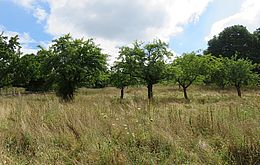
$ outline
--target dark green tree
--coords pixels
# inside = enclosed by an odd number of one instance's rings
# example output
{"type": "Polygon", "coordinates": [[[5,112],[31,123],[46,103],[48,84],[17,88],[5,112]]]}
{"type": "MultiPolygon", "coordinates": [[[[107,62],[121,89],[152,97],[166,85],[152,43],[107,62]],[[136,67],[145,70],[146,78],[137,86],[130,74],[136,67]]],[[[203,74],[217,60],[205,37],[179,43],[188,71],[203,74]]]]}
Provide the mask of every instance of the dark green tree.
{"type": "Polygon", "coordinates": [[[21,54],[20,49],[21,47],[19,42],[17,41],[19,40],[18,36],[10,37],[4,36],[2,31],[2,33],[0,35],[0,88],[5,87],[3,86],[8,86],[12,84],[14,79],[15,67],[13,66],[16,66],[18,61],[21,54]]]}
{"type": "MultiPolygon", "coordinates": [[[[259,63],[258,64],[260,63],[260,28],[256,29],[253,33],[254,39],[254,44],[252,50],[252,55],[250,59],[255,63],[259,63]]],[[[258,73],[260,73],[260,69],[258,69],[258,73]]]]}
{"type": "Polygon", "coordinates": [[[214,36],[213,39],[209,40],[208,43],[208,47],[206,51],[205,50],[205,54],[210,54],[214,56],[219,57],[221,56],[230,58],[236,54],[238,58],[247,58],[251,60],[255,63],[259,62],[259,55],[255,53],[255,49],[256,41],[254,35],[249,32],[246,27],[245,27],[241,25],[233,25],[235,26],[228,27],[223,30],[218,36],[214,36]]]}
{"type": "Polygon", "coordinates": [[[99,88],[103,88],[108,86],[110,82],[110,76],[111,76],[109,71],[107,68],[103,71],[98,73],[97,74],[94,78],[93,76],[93,80],[91,84],[86,84],[86,87],[99,88]]]}
{"type": "Polygon", "coordinates": [[[82,39],[74,39],[68,34],[53,41],[53,45],[47,50],[41,50],[47,54],[47,58],[45,64],[45,71],[48,75],[47,77],[52,80],[53,83],[56,88],[56,94],[60,97],[65,101],[69,101],[73,100],[76,89],[86,82],[93,82],[95,76],[97,76],[102,72],[106,71],[106,55],[101,53],[101,49],[94,43],[93,39],[84,40],[82,39]]]}
{"type": "Polygon", "coordinates": [[[44,56],[39,53],[37,55],[33,54],[27,54],[22,56],[19,60],[19,61],[15,67],[14,79],[13,86],[23,87],[28,91],[37,92],[46,90],[46,84],[45,75],[43,72],[43,66],[42,66],[45,60],[45,56],[44,56]]]}

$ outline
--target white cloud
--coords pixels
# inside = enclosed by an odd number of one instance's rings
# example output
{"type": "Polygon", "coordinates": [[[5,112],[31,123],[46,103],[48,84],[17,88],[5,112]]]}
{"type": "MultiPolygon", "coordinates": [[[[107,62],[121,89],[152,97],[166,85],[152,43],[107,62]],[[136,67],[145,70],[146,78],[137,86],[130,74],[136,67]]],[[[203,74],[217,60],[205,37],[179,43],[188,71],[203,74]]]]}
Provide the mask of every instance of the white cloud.
{"type": "Polygon", "coordinates": [[[149,40],[156,37],[162,38],[168,40],[170,36],[174,35],[182,30],[182,25],[196,21],[205,9],[207,5],[211,0],[191,1],[193,0],[150,0],[149,2],[146,0],[131,0],[133,1],[125,0],[78,0],[76,4],[74,0],[49,0],[51,11],[48,21],[47,28],[48,32],[54,35],[61,35],[69,32],[84,35],[98,37],[105,39],[121,41],[132,41],[136,39],[140,39],[149,40]]]}
{"type": "Polygon", "coordinates": [[[223,32],[224,28],[230,26],[239,24],[247,27],[250,32],[251,30],[251,32],[260,27],[260,1],[258,0],[244,0],[244,2],[242,3],[240,11],[233,15],[216,22],[215,22],[211,28],[211,32],[210,33],[205,39],[206,41],[210,40],[213,36],[219,34],[222,30],[223,32]]]}
{"type": "Polygon", "coordinates": [[[113,61],[118,51],[118,47],[124,45],[131,43],[135,40],[150,41],[155,38],[160,38],[167,42],[168,42],[171,37],[183,31],[183,26],[189,23],[196,23],[199,19],[200,15],[204,12],[208,5],[212,0],[202,0],[198,1],[194,0],[76,0],[11,0],[14,2],[24,7],[33,13],[39,22],[47,21],[45,26],[46,32],[56,37],[69,33],[70,33],[75,37],[89,37],[94,38],[97,44],[108,54],[112,55],[111,60],[113,61]],[[48,13],[41,7],[41,3],[48,3],[50,9],[50,13],[48,13]]]}
{"type": "Polygon", "coordinates": [[[12,0],[13,2],[22,6],[26,8],[33,8],[33,4],[35,3],[35,0],[12,0]]]}
{"type": "Polygon", "coordinates": [[[39,8],[35,8],[34,11],[33,15],[36,19],[37,17],[37,22],[39,23],[44,21],[44,19],[45,21],[48,15],[44,9],[39,8]]]}
{"type": "Polygon", "coordinates": [[[73,0],[47,0],[50,8],[50,12],[47,20],[46,31],[47,32],[55,36],[63,35],[70,32],[75,37],[82,37],[82,36],[95,38],[98,44],[110,54],[114,55],[118,51],[116,47],[133,42],[135,40],[142,40],[146,41],[151,40],[154,38],[159,38],[169,42],[169,38],[183,31],[183,26],[189,23],[198,21],[200,16],[206,8],[208,4],[211,0],[202,0],[198,1],[194,0],[119,0],[77,0],[76,2],[73,0]]]}
{"type": "Polygon", "coordinates": [[[46,20],[48,16],[47,12],[41,7],[40,7],[42,2],[48,2],[45,0],[12,0],[13,3],[14,1],[14,3],[23,7],[30,12],[32,12],[34,17],[36,18],[38,23],[40,23],[46,20]]]}

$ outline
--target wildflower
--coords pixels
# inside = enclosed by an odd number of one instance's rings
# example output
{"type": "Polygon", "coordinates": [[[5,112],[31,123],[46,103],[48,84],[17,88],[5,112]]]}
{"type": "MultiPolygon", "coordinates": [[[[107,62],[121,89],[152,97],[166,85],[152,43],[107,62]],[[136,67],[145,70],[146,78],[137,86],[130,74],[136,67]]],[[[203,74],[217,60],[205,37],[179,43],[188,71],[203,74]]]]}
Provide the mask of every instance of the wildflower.
{"type": "Polygon", "coordinates": [[[112,125],[113,126],[115,126],[114,122],[112,125]]]}
{"type": "Polygon", "coordinates": [[[120,118],[116,118],[116,121],[120,120],[118,119],[120,118]]]}
{"type": "Polygon", "coordinates": [[[141,110],[141,108],[139,107],[136,109],[141,110]]]}

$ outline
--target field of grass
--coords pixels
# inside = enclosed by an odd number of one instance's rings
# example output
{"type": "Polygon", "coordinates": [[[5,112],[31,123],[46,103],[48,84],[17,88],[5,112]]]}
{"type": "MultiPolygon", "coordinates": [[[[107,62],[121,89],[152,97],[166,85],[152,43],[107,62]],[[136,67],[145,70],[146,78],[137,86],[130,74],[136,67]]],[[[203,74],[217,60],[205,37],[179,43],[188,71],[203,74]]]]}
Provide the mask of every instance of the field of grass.
{"type": "Polygon", "coordinates": [[[237,97],[235,90],[219,90],[202,87],[191,87],[188,91],[190,101],[184,100],[182,92],[176,87],[165,87],[155,86],[154,91],[154,100],[150,103],[146,97],[146,88],[127,88],[124,101],[118,99],[120,90],[114,88],[96,89],[80,89],[73,103],[61,103],[54,94],[35,94],[11,96],[0,96],[0,164],[35,164],[39,165],[56,164],[138,164],[220,164],[260,164],[260,89],[249,89],[242,92],[242,98],[237,97]]]}

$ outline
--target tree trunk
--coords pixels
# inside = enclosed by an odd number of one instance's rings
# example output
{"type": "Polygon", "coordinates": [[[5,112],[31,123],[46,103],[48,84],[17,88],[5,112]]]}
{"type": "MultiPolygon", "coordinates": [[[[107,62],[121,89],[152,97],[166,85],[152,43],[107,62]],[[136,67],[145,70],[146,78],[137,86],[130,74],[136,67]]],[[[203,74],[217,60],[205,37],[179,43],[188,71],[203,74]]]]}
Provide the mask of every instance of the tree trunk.
{"type": "Polygon", "coordinates": [[[124,97],[124,87],[121,87],[121,92],[120,99],[123,99],[124,97]]]}
{"type": "Polygon", "coordinates": [[[148,99],[152,99],[153,97],[153,84],[150,84],[147,86],[148,90],[148,99]]]}
{"type": "Polygon", "coordinates": [[[183,87],[183,90],[185,99],[187,99],[188,101],[187,88],[188,87],[183,87]]]}
{"type": "Polygon", "coordinates": [[[237,93],[240,98],[241,96],[241,89],[239,84],[234,86],[236,86],[237,93]]]}
{"type": "Polygon", "coordinates": [[[178,86],[180,92],[181,90],[181,86],[178,82],[178,86]]]}

